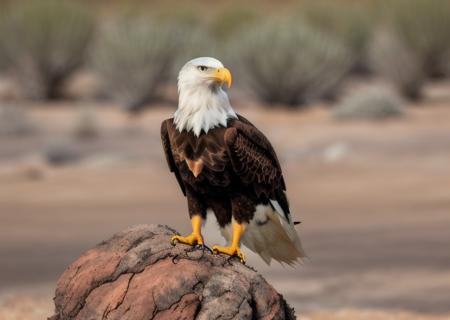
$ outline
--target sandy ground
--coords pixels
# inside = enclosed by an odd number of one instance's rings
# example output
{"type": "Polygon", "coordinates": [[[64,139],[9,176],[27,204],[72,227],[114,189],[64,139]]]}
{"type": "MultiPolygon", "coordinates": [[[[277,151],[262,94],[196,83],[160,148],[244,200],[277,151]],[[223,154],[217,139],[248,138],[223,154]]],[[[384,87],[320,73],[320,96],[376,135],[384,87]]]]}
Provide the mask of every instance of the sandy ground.
{"type": "MultiPolygon", "coordinates": [[[[274,264],[268,268],[258,257],[249,254],[249,264],[256,267],[277,288],[305,319],[449,319],[450,307],[450,107],[439,98],[428,102],[429,106],[412,108],[404,119],[374,123],[335,123],[325,109],[317,108],[304,112],[274,111],[249,108],[241,111],[267,134],[277,150],[284,169],[293,215],[302,222],[298,229],[310,258],[303,266],[293,269],[274,264]]],[[[159,141],[159,123],[173,111],[167,108],[153,109],[137,120],[130,120],[110,108],[96,107],[101,136],[93,140],[79,141],[71,135],[77,112],[70,105],[50,108],[31,108],[32,120],[39,126],[38,134],[16,138],[0,137],[0,319],[41,319],[52,312],[52,293],[55,281],[67,265],[85,250],[127,226],[143,223],[169,224],[182,232],[188,232],[188,220],[185,202],[174,179],[166,168],[159,141]],[[42,159],[42,150],[55,141],[73,146],[82,157],[78,163],[60,167],[50,167],[42,159]]],[[[213,219],[209,219],[206,234],[210,244],[221,240],[215,228],[213,219]]]]}

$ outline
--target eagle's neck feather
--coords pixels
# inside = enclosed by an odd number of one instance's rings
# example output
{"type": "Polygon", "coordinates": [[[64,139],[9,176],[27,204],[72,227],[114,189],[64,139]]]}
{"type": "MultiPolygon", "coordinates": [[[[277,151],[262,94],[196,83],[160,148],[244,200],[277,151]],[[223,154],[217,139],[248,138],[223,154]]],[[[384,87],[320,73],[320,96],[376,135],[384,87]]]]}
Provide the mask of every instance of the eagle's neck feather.
{"type": "Polygon", "coordinates": [[[206,134],[211,129],[220,126],[227,126],[227,119],[238,118],[231,106],[227,95],[223,89],[219,87],[214,88],[208,87],[196,87],[194,88],[179,88],[179,103],[178,108],[174,115],[174,122],[177,128],[180,132],[184,130],[193,132],[196,136],[200,135],[203,130],[206,134]]]}

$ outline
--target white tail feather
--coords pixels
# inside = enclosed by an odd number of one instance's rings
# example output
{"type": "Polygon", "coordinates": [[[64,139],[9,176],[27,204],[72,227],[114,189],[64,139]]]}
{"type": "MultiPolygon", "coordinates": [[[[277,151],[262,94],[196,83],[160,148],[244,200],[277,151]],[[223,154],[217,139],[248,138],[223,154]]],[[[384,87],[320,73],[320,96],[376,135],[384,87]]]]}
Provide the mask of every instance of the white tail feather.
{"type": "MultiPolygon", "coordinates": [[[[281,208],[276,200],[272,204],[276,211],[269,205],[257,205],[254,216],[246,228],[245,233],[242,238],[242,243],[252,251],[260,255],[263,260],[269,265],[273,258],[281,263],[285,263],[292,265],[297,262],[301,262],[306,256],[300,240],[292,222],[288,220],[282,211],[278,212],[281,208]]],[[[229,243],[232,236],[231,224],[220,230],[222,234],[229,243]]]]}
{"type": "Polygon", "coordinates": [[[291,240],[292,241],[293,241],[296,247],[301,254],[301,258],[306,257],[306,253],[305,253],[303,248],[299,237],[295,229],[295,227],[292,221],[292,219],[288,219],[278,202],[274,200],[270,200],[270,201],[275,209],[279,216],[279,219],[284,229],[288,235],[291,240]]]}

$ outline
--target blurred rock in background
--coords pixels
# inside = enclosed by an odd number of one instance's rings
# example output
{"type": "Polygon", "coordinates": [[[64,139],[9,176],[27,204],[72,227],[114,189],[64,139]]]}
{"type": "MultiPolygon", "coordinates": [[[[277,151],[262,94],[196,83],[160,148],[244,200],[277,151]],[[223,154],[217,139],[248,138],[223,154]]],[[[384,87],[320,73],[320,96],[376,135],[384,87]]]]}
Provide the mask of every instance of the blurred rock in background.
{"type": "Polygon", "coordinates": [[[33,133],[36,129],[31,120],[29,116],[26,112],[23,107],[14,102],[0,102],[0,135],[5,136],[16,136],[25,135],[33,133]]]}

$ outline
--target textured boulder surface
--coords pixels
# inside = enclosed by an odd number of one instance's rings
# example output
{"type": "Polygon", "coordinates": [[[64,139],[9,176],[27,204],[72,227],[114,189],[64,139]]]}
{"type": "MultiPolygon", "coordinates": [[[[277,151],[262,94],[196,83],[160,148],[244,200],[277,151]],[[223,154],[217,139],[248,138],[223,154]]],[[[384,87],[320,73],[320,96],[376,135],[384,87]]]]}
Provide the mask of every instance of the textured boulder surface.
{"type": "Polygon", "coordinates": [[[187,319],[295,319],[294,312],[277,292],[254,270],[240,263],[237,259],[221,255],[212,255],[208,250],[195,248],[181,244],[174,246],[170,245],[170,237],[177,233],[168,227],[159,225],[144,225],[131,228],[117,234],[88,251],[68,267],[58,281],[54,300],[55,304],[55,314],[50,320],[86,319],[187,319]]]}

